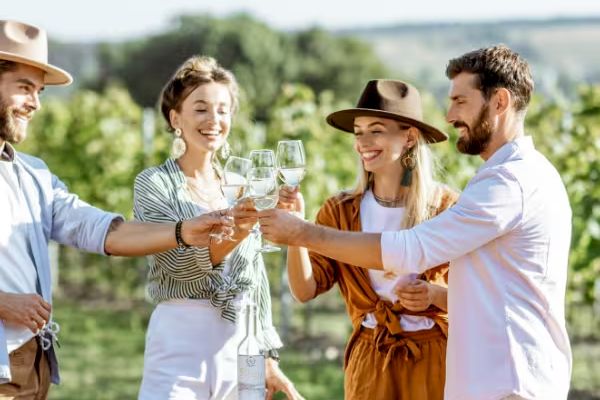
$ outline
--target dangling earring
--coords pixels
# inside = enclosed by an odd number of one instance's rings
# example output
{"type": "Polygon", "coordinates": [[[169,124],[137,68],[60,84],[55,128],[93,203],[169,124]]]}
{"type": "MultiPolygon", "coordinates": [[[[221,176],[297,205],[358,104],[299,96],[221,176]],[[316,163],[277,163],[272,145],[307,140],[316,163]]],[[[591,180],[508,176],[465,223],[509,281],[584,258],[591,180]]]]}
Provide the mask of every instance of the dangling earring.
{"type": "Polygon", "coordinates": [[[219,151],[220,155],[220,157],[222,160],[226,160],[229,156],[231,153],[231,147],[227,141],[225,141],[225,142],[219,151]]]}
{"type": "Polygon", "coordinates": [[[401,186],[407,187],[411,185],[412,181],[412,174],[415,167],[416,163],[414,156],[414,148],[409,148],[406,152],[401,159],[402,166],[404,167],[404,173],[401,182],[401,186]]]}
{"type": "Polygon", "coordinates": [[[171,150],[171,157],[175,159],[177,159],[183,155],[186,151],[187,147],[185,142],[182,138],[182,132],[180,128],[176,128],[174,132],[174,137],[171,150]]]}

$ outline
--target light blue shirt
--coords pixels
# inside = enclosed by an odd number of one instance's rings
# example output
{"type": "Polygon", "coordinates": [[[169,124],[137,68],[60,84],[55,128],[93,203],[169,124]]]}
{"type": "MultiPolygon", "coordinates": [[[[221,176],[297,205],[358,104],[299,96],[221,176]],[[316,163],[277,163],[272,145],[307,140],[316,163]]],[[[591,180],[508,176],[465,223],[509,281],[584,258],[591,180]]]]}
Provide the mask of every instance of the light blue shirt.
{"type": "Polygon", "coordinates": [[[501,147],[485,163],[469,183],[454,206],[436,217],[409,230],[383,233],[381,240],[384,269],[402,273],[418,273],[446,261],[450,261],[448,292],[449,328],[445,398],[451,400],[496,400],[513,394],[528,399],[567,399],[571,369],[571,351],[565,325],[564,307],[571,229],[571,210],[565,188],[557,171],[544,156],[535,150],[531,137],[523,137],[501,147]]]}
{"type": "MultiPolygon", "coordinates": [[[[28,228],[31,247],[31,257],[37,269],[41,294],[46,301],[52,302],[51,284],[52,280],[48,249],[49,240],[95,253],[104,254],[104,242],[111,222],[116,218],[123,218],[117,214],[105,212],[82,201],[75,195],[69,192],[66,186],[51,172],[42,160],[25,154],[15,152],[7,143],[3,153],[13,158],[14,166],[25,201],[24,207],[28,207],[33,222],[28,228]]],[[[0,383],[10,377],[1,374],[8,370],[8,357],[4,329],[0,322],[0,383]]],[[[59,379],[55,357],[51,357],[52,382],[58,383],[59,379]]],[[[0,248],[0,252],[10,252],[9,248],[0,248]]]]}

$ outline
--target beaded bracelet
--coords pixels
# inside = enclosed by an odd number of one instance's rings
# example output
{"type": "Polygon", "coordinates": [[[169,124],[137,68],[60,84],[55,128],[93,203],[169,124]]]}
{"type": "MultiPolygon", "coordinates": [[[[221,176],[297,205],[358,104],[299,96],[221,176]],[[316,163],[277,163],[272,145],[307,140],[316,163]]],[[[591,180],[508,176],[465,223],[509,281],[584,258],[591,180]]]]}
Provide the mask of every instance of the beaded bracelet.
{"type": "Polygon", "coordinates": [[[183,220],[179,220],[176,224],[175,229],[175,234],[176,240],[178,247],[183,248],[187,248],[192,247],[184,241],[182,237],[181,231],[183,220]]]}

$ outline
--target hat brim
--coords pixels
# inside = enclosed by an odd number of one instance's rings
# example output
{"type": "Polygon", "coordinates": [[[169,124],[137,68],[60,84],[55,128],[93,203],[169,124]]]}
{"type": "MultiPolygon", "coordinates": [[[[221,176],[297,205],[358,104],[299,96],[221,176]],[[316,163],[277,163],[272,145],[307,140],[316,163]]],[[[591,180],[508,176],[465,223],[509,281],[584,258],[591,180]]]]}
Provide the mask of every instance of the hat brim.
{"type": "Polygon", "coordinates": [[[442,131],[432,126],[417,120],[398,114],[375,109],[359,108],[347,109],[334,112],[327,116],[326,120],[328,124],[340,130],[354,134],[354,119],[358,116],[372,116],[392,119],[404,122],[419,128],[425,140],[429,143],[435,143],[444,141],[448,139],[448,135],[442,131]]]}
{"type": "Polygon", "coordinates": [[[73,79],[69,73],[59,68],[49,64],[41,63],[37,61],[10,53],[0,51],[0,60],[4,60],[11,61],[28,65],[41,69],[45,72],[44,80],[44,84],[49,85],[68,85],[72,83],[73,79]]]}

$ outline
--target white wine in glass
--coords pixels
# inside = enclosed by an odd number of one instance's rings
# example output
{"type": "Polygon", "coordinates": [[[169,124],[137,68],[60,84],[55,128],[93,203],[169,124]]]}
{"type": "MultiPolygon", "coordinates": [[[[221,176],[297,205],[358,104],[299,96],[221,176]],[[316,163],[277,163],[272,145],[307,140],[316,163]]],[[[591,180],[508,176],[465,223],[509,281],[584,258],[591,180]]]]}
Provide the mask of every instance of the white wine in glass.
{"type": "Polygon", "coordinates": [[[302,180],[305,174],[305,156],[303,144],[301,140],[285,140],[278,142],[276,161],[277,166],[282,179],[288,186],[297,187],[302,180]]]}
{"type": "Polygon", "coordinates": [[[224,175],[221,187],[224,194],[230,207],[233,207],[239,200],[243,198],[248,187],[247,175],[248,171],[252,168],[252,164],[251,160],[234,156],[230,156],[227,161],[224,168],[224,175]]]}
{"type": "MultiPolygon", "coordinates": [[[[248,159],[232,156],[228,158],[228,159],[223,170],[224,174],[223,178],[221,181],[221,189],[227,201],[229,209],[233,208],[239,200],[243,198],[247,192],[248,186],[246,175],[248,171],[252,166],[252,162],[248,159]]],[[[215,233],[210,235],[220,240],[233,240],[232,238],[224,235],[215,233]]]]}

